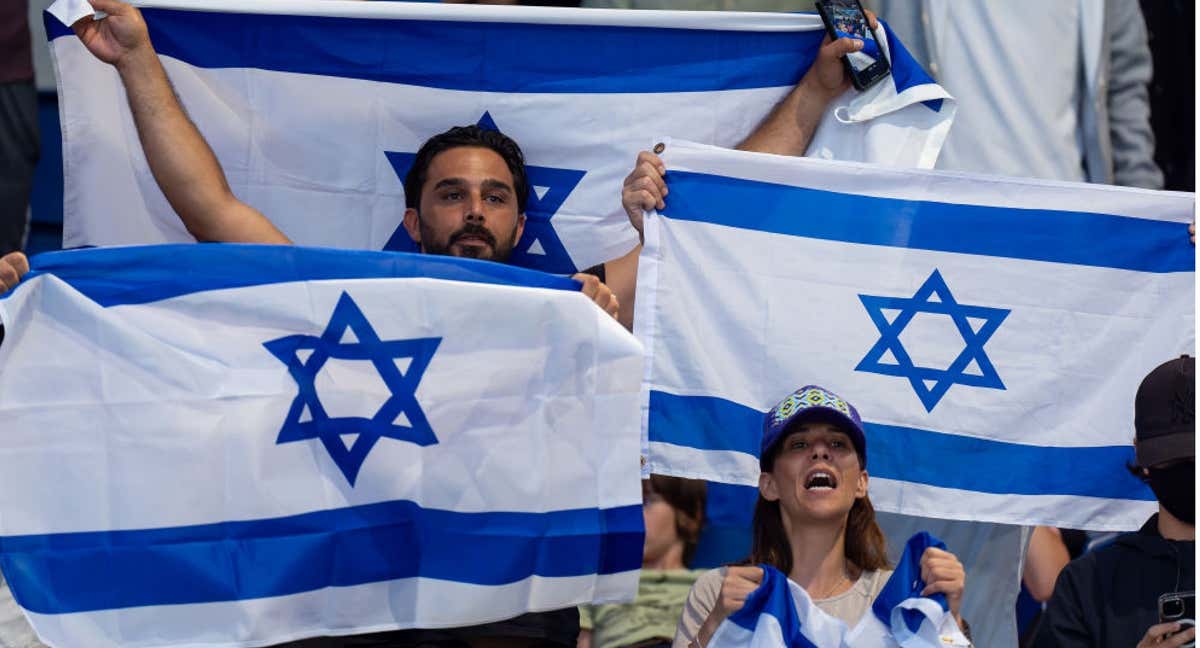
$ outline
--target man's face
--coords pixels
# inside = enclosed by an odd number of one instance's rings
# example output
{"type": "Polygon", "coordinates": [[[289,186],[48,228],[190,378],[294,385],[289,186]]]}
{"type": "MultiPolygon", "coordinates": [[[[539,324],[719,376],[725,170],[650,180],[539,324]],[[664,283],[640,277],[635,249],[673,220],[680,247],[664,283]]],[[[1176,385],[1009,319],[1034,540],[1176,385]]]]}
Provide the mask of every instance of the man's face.
{"type": "Polygon", "coordinates": [[[502,262],[507,260],[523,231],[525,215],[518,213],[518,202],[512,175],[502,157],[490,149],[472,146],[452,148],[437,154],[431,161],[421,193],[418,210],[406,209],[404,225],[409,234],[425,253],[484,259],[502,262]]]}
{"type": "Polygon", "coordinates": [[[763,473],[760,479],[760,491],[767,500],[778,500],[785,516],[797,520],[827,521],[844,520],[856,499],[867,494],[867,472],[863,470],[850,437],[836,427],[827,423],[814,422],[797,425],[783,440],[776,453],[772,471],[763,473]]]}

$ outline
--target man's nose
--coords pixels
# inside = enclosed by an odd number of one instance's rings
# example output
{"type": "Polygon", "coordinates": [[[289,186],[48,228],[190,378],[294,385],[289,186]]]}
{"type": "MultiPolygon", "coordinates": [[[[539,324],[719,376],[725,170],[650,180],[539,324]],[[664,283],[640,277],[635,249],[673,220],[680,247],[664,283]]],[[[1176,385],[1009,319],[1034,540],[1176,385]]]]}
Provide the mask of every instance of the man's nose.
{"type": "Polygon", "coordinates": [[[483,198],[479,195],[472,195],[468,202],[468,207],[466,217],[467,221],[481,224],[484,220],[483,198]]]}
{"type": "Polygon", "coordinates": [[[812,450],[812,459],[823,459],[828,460],[830,456],[828,445],[821,442],[816,442],[811,446],[812,450]]]}

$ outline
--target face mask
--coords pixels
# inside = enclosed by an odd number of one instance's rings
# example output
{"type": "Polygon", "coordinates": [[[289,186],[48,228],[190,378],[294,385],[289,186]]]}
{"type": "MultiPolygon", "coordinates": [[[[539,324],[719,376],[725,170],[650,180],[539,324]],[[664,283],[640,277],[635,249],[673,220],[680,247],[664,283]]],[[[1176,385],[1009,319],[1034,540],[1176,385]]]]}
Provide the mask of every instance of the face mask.
{"type": "Polygon", "coordinates": [[[1147,482],[1155,494],[1159,502],[1167,511],[1180,520],[1188,524],[1194,524],[1195,514],[1195,464],[1191,461],[1186,461],[1164,468],[1150,468],[1147,482]]]}

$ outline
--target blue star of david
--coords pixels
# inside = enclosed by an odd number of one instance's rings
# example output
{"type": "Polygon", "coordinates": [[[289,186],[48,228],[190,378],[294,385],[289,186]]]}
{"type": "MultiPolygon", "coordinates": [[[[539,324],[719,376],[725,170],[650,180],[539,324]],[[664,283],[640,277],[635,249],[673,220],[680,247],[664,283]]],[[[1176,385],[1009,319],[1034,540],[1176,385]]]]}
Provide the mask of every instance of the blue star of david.
{"type": "MultiPolygon", "coordinates": [[[[583,177],[586,171],[528,165],[526,169],[530,188],[526,210],[526,221],[524,231],[509,260],[514,265],[559,274],[574,274],[577,269],[551,223],[552,218],[583,177]],[[548,188],[540,197],[535,190],[539,187],[548,188]]],[[[385,245],[384,250],[416,252],[419,248],[400,224],[385,245]]],[[[416,153],[385,151],[385,155],[402,182],[412,166],[416,153]]],[[[476,124],[486,130],[500,131],[489,112],[485,112],[476,124]]]]}
{"type": "Polygon", "coordinates": [[[995,368],[984,350],[984,346],[1011,311],[1004,309],[958,304],[936,268],[911,298],[863,295],[859,297],[880,334],[880,338],[854,370],[907,378],[927,412],[931,412],[954,384],[974,387],[1006,389],[995,368]],[[916,366],[899,339],[900,335],[917,313],[943,314],[951,318],[962,337],[964,348],[946,370],[916,366]],[[883,309],[900,310],[893,321],[888,321],[883,309]],[[965,373],[973,361],[978,366],[980,374],[965,373]],[[889,352],[895,357],[896,363],[884,363],[883,358],[889,352]],[[971,319],[983,322],[976,327],[972,327],[971,319]]]}
{"type": "Polygon", "coordinates": [[[264,347],[286,365],[298,388],[298,393],[292,404],[277,438],[276,444],[319,439],[334,462],[352,486],[371,449],[384,437],[426,446],[436,444],[438,440],[415,396],[415,391],[442,338],[422,338],[406,340],[381,340],[358,306],[347,293],[343,292],[321,336],[291,335],[265,342],[264,347]],[[330,358],[349,360],[370,360],[392,395],[369,417],[330,417],[321,402],[315,384],[318,373],[330,358]],[[410,358],[411,362],[407,370],[402,373],[395,360],[410,358]],[[348,448],[342,440],[342,435],[358,435],[348,448]],[[352,333],[356,341],[342,341],[348,331],[352,333]],[[402,415],[407,418],[407,425],[396,424],[402,415]],[[306,360],[301,359],[301,351],[312,351],[306,360]]]}

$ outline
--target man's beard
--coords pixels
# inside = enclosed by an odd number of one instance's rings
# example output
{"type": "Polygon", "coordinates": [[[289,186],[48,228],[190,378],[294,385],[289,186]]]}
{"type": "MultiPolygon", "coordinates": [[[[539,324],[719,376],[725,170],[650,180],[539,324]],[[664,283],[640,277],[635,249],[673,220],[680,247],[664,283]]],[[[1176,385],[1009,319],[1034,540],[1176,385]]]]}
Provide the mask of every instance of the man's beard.
{"type": "Polygon", "coordinates": [[[444,245],[437,243],[432,231],[423,222],[420,224],[423,253],[485,259],[503,263],[508,262],[517,241],[517,229],[515,225],[507,240],[499,241],[486,227],[473,223],[468,223],[451,234],[444,245]],[[457,241],[468,236],[476,237],[486,242],[487,247],[473,245],[459,247],[459,254],[454,254],[451,249],[457,241]]]}

